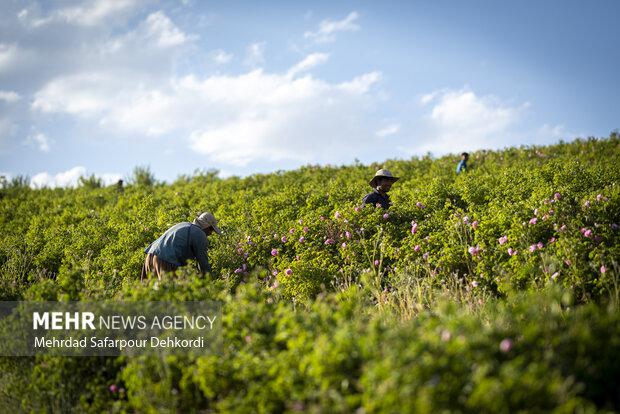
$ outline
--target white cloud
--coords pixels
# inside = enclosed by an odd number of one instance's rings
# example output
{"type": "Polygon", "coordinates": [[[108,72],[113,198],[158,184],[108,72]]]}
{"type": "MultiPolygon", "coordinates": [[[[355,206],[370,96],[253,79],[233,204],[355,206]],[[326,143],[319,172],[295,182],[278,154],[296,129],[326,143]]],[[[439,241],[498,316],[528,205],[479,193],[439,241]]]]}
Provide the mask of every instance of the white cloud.
{"type": "MultiPolygon", "coordinates": [[[[124,56],[130,59],[136,59],[136,56],[143,55],[148,51],[159,50],[163,52],[167,50],[187,44],[195,40],[197,36],[184,33],[179,27],[175,25],[169,17],[163,11],[158,11],[150,14],[138,25],[136,29],[122,35],[108,39],[99,46],[99,51],[105,56],[124,56]]],[[[161,59],[167,61],[167,57],[162,56],[161,59]]]]}
{"type": "Polygon", "coordinates": [[[472,91],[466,88],[461,90],[440,90],[423,96],[420,101],[424,106],[433,105],[426,117],[427,138],[416,143],[415,152],[422,152],[430,151],[438,154],[464,150],[473,150],[483,148],[496,148],[503,145],[509,145],[514,135],[512,128],[522,112],[528,107],[529,103],[513,106],[501,102],[493,96],[478,96],[472,91]]]}
{"type": "Polygon", "coordinates": [[[86,168],[82,166],[77,166],[69,170],[52,175],[47,172],[42,172],[34,175],[30,181],[30,186],[33,188],[39,188],[48,187],[52,188],[59,187],[73,187],[77,186],[79,177],[86,175],[86,168]]]}
{"type": "Polygon", "coordinates": [[[384,138],[391,135],[397,134],[400,130],[400,124],[391,124],[393,125],[386,126],[386,127],[379,130],[375,133],[377,137],[384,138]]]}
{"type": "Polygon", "coordinates": [[[117,183],[123,177],[121,174],[115,173],[103,173],[105,174],[98,175],[96,176],[102,180],[104,186],[105,186],[117,183]]]}
{"type": "Polygon", "coordinates": [[[570,133],[566,129],[564,125],[554,125],[544,124],[538,129],[537,134],[542,137],[557,139],[566,139],[570,133]]]}
{"type": "Polygon", "coordinates": [[[107,108],[114,99],[117,94],[123,91],[123,80],[112,73],[98,72],[73,75],[56,79],[51,81],[35,94],[32,108],[38,111],[51,113],[60,112],[77,115],[88,115],[98,113],[107,108]]]}
{"type": "Polygon", "coordinates": [[[81,26],[93,26],[101,24],[113,18],[125,14],[135,8],[140,3],[136,0],[98,0],[94,1],[85,1],[77,5],[62,8],[55,10],[47,16],[40,17],[38,8],[32,7],[21,10],[17,15],[19,20],[28,27],[37,28],[48,24],[57,22],[73,24],[81,26]]]}
{"type": "Polygon", "coordinates": [[[354,11],[347,15],[344,19],[338,21],[334,21],[327,19],[321,22],[317,31],[313,32],[308,31],[304,33],[304,37],[319,43],[331,42],[335,40],[335,34],[339,32],[351,32],[359,30],[360,26],[356,24],[356,20],[359,18],[359,14],[354,11]]]}
{"type": "Polygon", "coordinates": [[[211,55],[212,60],[217,64],[222,65],[229,63],[232,59],[233,58],[233,54],[228,53],[223,50],[219,49],[212,52],[211,55]]]}
{"type": "Polygon", "coordinates": [[[50,139],[44,134],[39,132],[33,134],[28,137],[27,141],[37,146],[40,151],[45,152],[49,152],[50,150],[50,139]]]}
{"type": "Polygon", "coordinates": [[[377,82],[381,79],[381,73],[377,71],[374,71],[357,77],[349,81],[341,83],[338,87],[350,93],[363,94],[367,93],[371,86],[377,82]]]}
{"type": "Polygon", "coordinates": [[[287,76],[291,78],[300,73],[308,70],[318,65],[325,63],[329,58],[329,54],[319,53],[314,53],[309,55],[303,60],[295,65],[287,71],[287,76]]]}
{"type": "Polygon", "coordinates": [[[178,46],[188,42],[192,39],[180,30],[162,11],[158,11],[149,15],[143,25],[143,29],[146,34],[146,37],[154,42],[159,46],[163,48],[178,46]]]}
{"type": "Polygon", "coordinates": [[[245,64],[249,66],[254,67],[261,66],[264,62],[265,58],[264,58],[266,43],[264,42],[256,42],[251,44],[247,47],[245,64]]]}
{"type": "Polygon", "coordinates": [[[20,50],[16,44],[10,44],[0,43],[0,73],[10,68],[19,60],[20,50]]]}
{"type": "Polygon", "coordinates": [[[346,82],[334,84],[307,75],[295,78],[289,75],[309,68],[325,60],[327,56],[311,55],[283,73],[266,73],[259,68],[237,76],[215,75],[204,78],[189,76],[171,79],[167,84],[152,88],[138,86],[107,73],[92,73],[61,78],[51,82],[35,94],[33,109],[43,112],[72,114],[91,120],[98,120],[102,127],[130,134],[186,136],[191,149],[223,164],[239,166],[256,161],[288,160],[298,162],[318,161],[335,162],[342,157],[363,151],[376,138],[366,126],[369,121],[369,103],[375,98],[370,94],[372,86],[382,77],[379,71],[363,74],[346,82]]]}
{"type": "Polygon", "coordinates": [[[437,96],[438,92],[431,92],[433,93],[424,94],[420,99],[420,103],[423,107],[424,106],[431,102],[437,96]]]}
{"type": "Polygon", "coordinates": [[[13,91],[10,91],[0,90],[0,101],[3,101],[7,103],[14,103],[20,100],[21,96],[17,93],[13,91]]]}
{"type": "MultiPolygon", "coordinates": [[[[55,174],[51,174],[47,172],[42,172],[34,175],[30,181],[30,186],[33,188],[42,188],[46,187],[50,188],[63,187],[76,187],[79,182],[79,178],[83,176],[85,177],[89,175],[86,168],[82,166],[77,166],[66,171],[55,174]]],[[[117,173],[106,173],[102,174],[95,174],[96,177],[101,179],[104,185],[109,185],[115,183],[122,178],[122,175],[117,173]]]]}

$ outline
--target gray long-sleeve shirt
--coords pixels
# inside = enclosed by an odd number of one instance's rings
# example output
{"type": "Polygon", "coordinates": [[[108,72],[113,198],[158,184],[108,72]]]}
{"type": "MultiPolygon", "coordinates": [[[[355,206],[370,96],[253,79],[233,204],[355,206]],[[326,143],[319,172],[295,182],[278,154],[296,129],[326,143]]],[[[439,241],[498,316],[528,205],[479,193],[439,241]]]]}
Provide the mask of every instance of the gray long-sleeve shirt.
{"type": "Polygon", "coordinates": [[[200,270],[203,274],[211,271],[207,254],[208,242],[207,237],[203,230],[198,226],[192,223],[187,222],[183,222],[170,227],[165,233],[152,243],[145,249],[145,253],[153,254],[166,261],[177,266],[185,266],[188,259],[196,259],[199,265],[200,270]]]}

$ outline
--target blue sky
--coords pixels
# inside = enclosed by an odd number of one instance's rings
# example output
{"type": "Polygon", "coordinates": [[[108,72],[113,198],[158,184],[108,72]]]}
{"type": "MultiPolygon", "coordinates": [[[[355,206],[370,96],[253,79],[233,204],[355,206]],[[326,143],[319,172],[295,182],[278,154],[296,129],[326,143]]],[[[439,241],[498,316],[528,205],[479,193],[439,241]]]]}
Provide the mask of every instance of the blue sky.
{"type": "Polygon", "coordinates": [[[619,127],[620,65],[620,3],[616,1],[579,2],[575,1],[291,2],[246,2],[101,0],[44,2],[3,0],[0,22],[0,175],[29,175],[33,186],[72,186],[80,175],[95,174],[109,182],[128,177],[136,165],[148,165],[159,180],[173,181],[178,175],[214,168],[224,176],[289,169],[308,164],[351,164],[356,158],[366,163],[431,153],[435,155],[527,144],[546,144],[577,137],[606,136],[619,127]]]}

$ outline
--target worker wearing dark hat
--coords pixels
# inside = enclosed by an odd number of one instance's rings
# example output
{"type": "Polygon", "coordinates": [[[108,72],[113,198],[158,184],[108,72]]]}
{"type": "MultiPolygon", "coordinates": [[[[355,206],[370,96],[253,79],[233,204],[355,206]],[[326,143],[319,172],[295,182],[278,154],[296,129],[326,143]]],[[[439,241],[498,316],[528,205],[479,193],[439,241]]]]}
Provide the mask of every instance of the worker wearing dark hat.
{"type": "Polygon", "coordinates": [[[389,197],[387,193],[390,189],[393,183],[399,179],[398,177],[394,177],[388,169],[379,169],[369,183],[373,189],[373,191],[365,196],[362,201],[362,206],[369,204],[374,206],[378,204],[385,209],[389,208],[391,204],[389,197]]]}
{"type": "Polygon", "coordinates": [[[185,265],[188,259],[196,259],[203,275],[211,270],[207,254],[207,236],[214,232],[221,236],[221,231],[217,225],[217,221],[211,212],[203,212],[192,223],[186,222],[179,223],[173,226],[145,249],[146,256],[141,276],[141,280],[148,276],[151,271],[161,280],[163,272],[169,272],[174,274],[177,268],[185,265]]]}

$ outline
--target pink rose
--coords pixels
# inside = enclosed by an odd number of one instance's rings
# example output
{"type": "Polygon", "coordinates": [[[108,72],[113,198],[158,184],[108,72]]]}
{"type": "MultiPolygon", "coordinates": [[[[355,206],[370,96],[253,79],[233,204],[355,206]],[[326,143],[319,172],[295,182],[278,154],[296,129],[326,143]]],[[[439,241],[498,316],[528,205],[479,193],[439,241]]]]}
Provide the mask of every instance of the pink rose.
{"type": "Polygon", "coordinates": [[[508,238],[507,236],[503,236],[499,238],[498,241],[500,245],[504,245],[507,242],[508,238]]]}
{"type": "Polygon", "coordinates": [[[531,225],[533,225],[537,224],[537,218],[535,217],[531,219],[530,218],[529,223],[531,225]]]}
{"type": "Polygon", "coordinates": [[[288,275],[289,276],[293,274],[293,273],[292,269],[288,268],[287,268],[285,272],[287,276],[288,275]]]}
{"type": "Polygon", "coordinates": [[[443,330],[441,333],[441,340],[444,342],[446,342],[450,340],[451,338],[451,333],[447,330],[443,330]]]}
{"type": "Polygon", "coordinates": [[[477,246],[471,246],[468,248],[468,252],[473,256],[477,256],[479,254],[480,248],[477,246]]]}
{"type": "Polygon", "coordinates": [[[501,341],[499,347],[500,351],[504,353],[508,353],[513,347],[513,343],[511,339],[506,338],[501,341]]]}
{"type": "Polygon", "coordinates": [[[420,247],[419,245],[415,245],[414,247],[414,251],[417,252],[419,252],[420,248],[420,247]]]}
{"type": "Polygon", "coordinates": [[[274,248],[275,249],[272,249],[271,254],[273,257],[274,255],[274,257],[278,255],[278,250],[274,248]]]}

